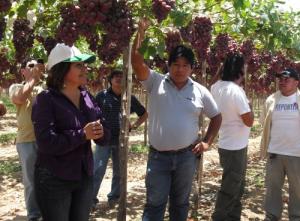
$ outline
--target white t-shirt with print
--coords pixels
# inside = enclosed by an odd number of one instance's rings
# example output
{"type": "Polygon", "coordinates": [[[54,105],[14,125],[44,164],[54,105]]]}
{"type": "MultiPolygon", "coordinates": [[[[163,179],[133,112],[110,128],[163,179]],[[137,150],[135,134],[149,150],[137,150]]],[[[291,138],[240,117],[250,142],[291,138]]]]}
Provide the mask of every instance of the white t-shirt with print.
{"type": "Polygon", "coordinates": [[[296,101],[296,93],[289,96],[281,96],[278,102],[275,106],[272,114],[271,135],[269,147],[268,152],[273,153],[291,156],[295,156],[300,157],[300,135],[299,137],[300,129],[300,118],[299,109],[298,105],[296,101]]]}
{"type": "Polygon", "coordinates": [[[219,148],[230,150],[239,150],[245,148],[248,144],[248,140],[250,132],[250,127],[247,127],[243,122],[241,116],[242,115],[251,111],[249,106],[249,102],[243,89],[235,83],[230,81],[224,81],[220,80],[211,86],[211,92],[215,100],[222,115],[222,122],[221,127],[219,131],[219,148]]]}

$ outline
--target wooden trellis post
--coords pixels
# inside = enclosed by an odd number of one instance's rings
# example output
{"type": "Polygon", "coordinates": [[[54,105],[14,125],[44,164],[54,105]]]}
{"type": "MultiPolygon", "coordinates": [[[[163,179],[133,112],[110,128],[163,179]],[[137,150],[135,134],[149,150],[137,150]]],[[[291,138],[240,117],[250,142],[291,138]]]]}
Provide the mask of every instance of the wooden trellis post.
{"type": "Polygon", "coordinates": [[[119,142],[120,174],[120,196],[118,212],[117,221],[126,221],[127,196],[127,172],[128,152],[129,130],[129,123],[130,111],[131,101],[132,79],[131,54],[131,46],[124,50],[123,59],[123,74],[122,84],[121,107],[121,111],[122,117],[121,122],[119,142]]]}

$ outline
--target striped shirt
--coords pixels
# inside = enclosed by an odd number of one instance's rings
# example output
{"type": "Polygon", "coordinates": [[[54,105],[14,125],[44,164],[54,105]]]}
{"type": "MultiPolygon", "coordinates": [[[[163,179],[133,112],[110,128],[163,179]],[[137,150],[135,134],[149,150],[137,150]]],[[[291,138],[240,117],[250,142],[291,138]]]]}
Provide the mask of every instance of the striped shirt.
{"type": "MultiPolygon", "coordinates": [[[[111,130],[111,138],[109,144],[110,145],[117,145],[119,142],[119,137],[121,118],[121,96],[114,93],[111,87],[107,89],[100,92],[96,95],[96,101],[103,113],[103,116],[111,130]]],[[[132,113],[136,113],[138,116],[142,116],[146,111],[144,107],[133,94],[131,97],[131,108],[130,112],[132,113]]]]}

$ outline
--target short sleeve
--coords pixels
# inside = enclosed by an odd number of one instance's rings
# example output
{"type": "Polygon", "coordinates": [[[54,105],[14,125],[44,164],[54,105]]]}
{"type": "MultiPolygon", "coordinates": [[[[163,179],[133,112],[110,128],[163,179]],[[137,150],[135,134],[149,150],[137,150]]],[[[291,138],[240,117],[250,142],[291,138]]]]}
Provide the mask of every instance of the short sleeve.
{"type": "Polygon", "coordinates": [[[146,111],[145,107],[144,107],[134,95],[132,95],[131,100],[131,113],[135,113],[139,116],[142,116],[146,111]]]}
{"type": "Polygon", "coordinates": [[[13,95],[17,93],[17,91],[18,91],[24,86],[21,84],[12,84],[9,89],[9,96],[11,100],[13,96],[13,95]]]}
{"type": "Polygon", "coordinates": [[[238,114],[241,115],[245,114],[246,113],[251,112],[250,106],[249,105],[249,101],[246,96],[245,92],[241,87],[240,89],[239,87],[235,93],[234,99],[235,105],[237,109],[238,114]],[[238,90],[239,89],[239,92],[238,90]]]}
{"type": "Polygon", "coordinates": [[[151,69],[149,75],[147,79],[143,81],[141,81],[141,83],[148,92],[149,94],[153,88],[157,83],[161,81],[161,80],[164,76],[152,70],[151,69]]]}
{"type": "Polygon", "coordinates": [[[203,109],[204,113],[207,117],[212,118],[219,114],[220,114],[220,112],[216,103],[212,95],[207,88],[206,88],[202,86],[201,89],[203,95],[202,99],[203,105],[203,109]]]}

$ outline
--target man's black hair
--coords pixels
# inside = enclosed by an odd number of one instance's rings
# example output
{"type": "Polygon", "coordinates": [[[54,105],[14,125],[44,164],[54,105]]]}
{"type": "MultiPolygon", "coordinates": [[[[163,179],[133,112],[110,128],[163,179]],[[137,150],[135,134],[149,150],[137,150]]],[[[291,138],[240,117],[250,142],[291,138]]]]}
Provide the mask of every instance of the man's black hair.
{"type": "Polygon", "coordinates": [[[108,76],[108,81],[110,84],[111,86],[111,81],[114,76],[116,75],[120,75],[121,74],[122,76],[123,72],[124,71],[117,69],[116,69],[112,71],[111,72],[108,76]]]}
{"type": "Polygon", "coordinates": [[[237,53],[236,54],[230,55],[227,58],[224,64],[223,70],[221,74],[221,79],[224,81],[234,81],[240,78],[240,76],[243,76],[244,74],[243,67],[244,69],[244,60],[243,56],[237,53]]]}
{"type": "Polygon", "coordinates": [[[168,63],[169,66],[179,58],[182,57],[186,59],[193,68],[193,66],[195,61],[194,54],[191,48],[189,48],[183,45],[178,45],[177,47],[172,50],[169,56],[168,63]]]}

